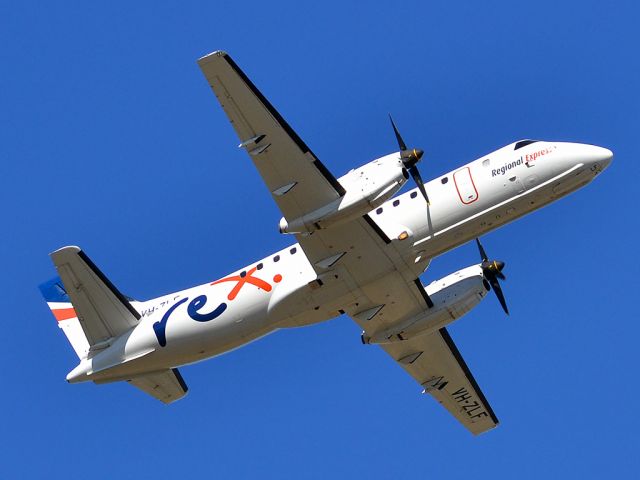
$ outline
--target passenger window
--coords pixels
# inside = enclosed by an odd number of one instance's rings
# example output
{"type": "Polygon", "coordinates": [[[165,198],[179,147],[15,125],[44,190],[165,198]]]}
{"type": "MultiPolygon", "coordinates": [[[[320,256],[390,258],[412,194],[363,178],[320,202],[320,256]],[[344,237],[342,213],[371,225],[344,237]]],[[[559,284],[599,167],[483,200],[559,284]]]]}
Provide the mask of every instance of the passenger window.
{"type": "Polygon", "coordinates": [[[278,255],[276,255],[273,259],[274,262],[278,262],[280,260],[280,256],[278,255]]]}
{"type": "Polygon", "coordinates": [[[395,207],[398,206],[400,202],[399,200],[395,200],[393,203],[394,208],[395,207]]]}
{"type": "Polygon", "coordinates": [[[383,212],[383,208],[379,208],[376,210],[376,214],[378,214],[378,215],[382,213],[383,212]]]}
{"type": "Polygon", "coordinates": [[[490,164],[490,159],[484,159],[482,163],[483,167],[488,167],[490,164]]]}
{"type": "Polygon", "coordinates": [[[263,264],[261,263],[260,262],[257,266],[257,270],[261,270],[263,268],[263,264]]]}
{"type": "Polygon", "coordinates": [[[292,254],[292,255],[296,253],[297,250],[296,247],[294,247],[290,249],[290,254],[292,254]]]}
{"type": "Polygon", "coordinates": [[[413,191],[415,192],[413,192],[410,194],[410,198],[412,198],[412,199],[417,197],[417,192],[413,191]]]}
{"type": "Polygon", "coordinates": [[[441,183],[443,184],[446,184],[448,181],[448,177],[444,177],[441,179],[441,183]]]}

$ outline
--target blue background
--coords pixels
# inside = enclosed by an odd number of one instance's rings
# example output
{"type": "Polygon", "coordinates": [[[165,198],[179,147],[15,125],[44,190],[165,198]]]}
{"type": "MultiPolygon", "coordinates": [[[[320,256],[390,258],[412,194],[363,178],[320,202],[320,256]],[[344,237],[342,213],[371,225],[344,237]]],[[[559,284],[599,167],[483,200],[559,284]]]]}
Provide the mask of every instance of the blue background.
{"type": "MultiPolygon", "coordinates": [[[[217,478],[341,478],[509,478],[634,476],[639,468],[637,350],[638,241],[639,65],[636,1],[553,1],[525,2],[232,2],[111,2],[107,4],[3,2],[0,8],[0,200],[3,208],[1,304],[2,308],[0,475],[4,478],[138,478],[204,475],[217,478]],[[483,238],[489,254],[507,261],[505,291],[512,315],[506,318],[493,295],[449,330],[501,421],[500,428],[473,438],[376,347],[361,346],[358,327],[347,317],[304,329],[282,331],[225,356],[182,369],[191,394],[169,408],[126,385],[67,385],[63,377],[78,361],[37,290],[37,285],[56,274],[47,253],[66,244],[79,244],[125,294],[144,299],[215,279],[290,243],[276,231],[280,216],[194,61],[214,49],[226,49],[335,175],[396,149],[386,113],[392,112],[407,143],[426,149],[421,174],[430,179],[515,140],[526,138],[588,142],[613,149],[614,164],[589,187],[483,238]]],[[[468,244],[435,260],[423,279],[425,283],[478,261],[474,244],[468,244]]]]}

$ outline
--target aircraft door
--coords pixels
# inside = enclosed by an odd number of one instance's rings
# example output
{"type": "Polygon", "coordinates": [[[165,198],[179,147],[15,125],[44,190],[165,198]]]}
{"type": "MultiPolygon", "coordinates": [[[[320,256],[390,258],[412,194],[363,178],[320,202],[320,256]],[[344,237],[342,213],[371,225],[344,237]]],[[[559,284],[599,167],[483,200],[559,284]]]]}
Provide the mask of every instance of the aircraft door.
{"type": "Polygon", "coordinates": [[[462,203],[466,205],[473,203],[478,199],[478,193],[472,177],[470,167],[464,167],[453,174],[454,183],[459,197],[462,203]]]}

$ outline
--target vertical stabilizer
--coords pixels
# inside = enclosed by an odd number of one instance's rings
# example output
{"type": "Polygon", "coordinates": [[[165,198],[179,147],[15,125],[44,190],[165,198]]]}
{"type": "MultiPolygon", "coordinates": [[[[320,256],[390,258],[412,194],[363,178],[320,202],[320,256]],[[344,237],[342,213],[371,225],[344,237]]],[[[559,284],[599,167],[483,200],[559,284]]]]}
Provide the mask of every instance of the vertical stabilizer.
{"type": "Polygon", "coordinates": [[[62,329],[77,355],[81,359],[86,358],[90,347],[89,343],[80,323],[76,312],[72,305],[69,297],[60,278],[56,277],[38,286],[38,287],[57,321],[59,327],[62,329]]]}

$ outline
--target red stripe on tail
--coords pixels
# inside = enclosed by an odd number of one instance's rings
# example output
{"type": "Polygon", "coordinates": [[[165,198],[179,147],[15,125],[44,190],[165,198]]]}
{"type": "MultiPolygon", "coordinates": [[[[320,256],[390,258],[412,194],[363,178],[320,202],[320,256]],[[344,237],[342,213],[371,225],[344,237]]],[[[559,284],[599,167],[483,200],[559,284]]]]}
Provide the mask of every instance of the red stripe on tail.
{"type": "Polygon", "coordinates": [[[55,317],[58,322],[61,321],[77,317],[77,315],[74,309],[75,308],[64,308],[60,309],[52,309],[52,311],[55,317]]]}

